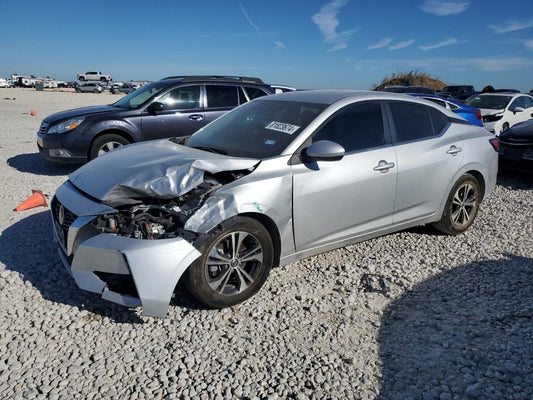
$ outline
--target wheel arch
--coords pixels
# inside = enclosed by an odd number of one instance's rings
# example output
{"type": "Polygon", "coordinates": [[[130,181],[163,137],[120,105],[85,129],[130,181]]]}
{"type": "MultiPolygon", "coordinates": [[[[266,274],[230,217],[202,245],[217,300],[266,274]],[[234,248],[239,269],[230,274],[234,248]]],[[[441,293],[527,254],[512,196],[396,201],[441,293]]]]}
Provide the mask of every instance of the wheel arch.
{"type": "Polygon", "coordinates": [[[485,194],[486,186],[484,177],[482,173],[476,170],[468,170],[470,171],[466,171],[463,175],[465,174],[469,174],[473,176],[477,181],[479,183],[480,187],[481,196],[480,201],[482,201],[485,196],[485,194]]]}
{"type": "Polygon", "coordinates": [[[130,142],[130,144],[135,142],[135,140],[132,135],[129,134],[129,133],[122,130],[116,129],[107,129],[100,132],[92,138],[87,150],[87,158],[89,159],[94,142],[99,138],[105,135],[109,134],[113,134],[118,135],[122,137],[130,142]]]}
{"type": "Polygon", "coordinates": [[[281,239],[280,234],[275,223],[271,218],[264,214],[255,213],[251,212],[237,214],[237,215],[254,219],[263,225],[267,230],[272,240],[274,250],[274,254],[273,267],[278,267],[280,262],[281,244],[281,239]]]}

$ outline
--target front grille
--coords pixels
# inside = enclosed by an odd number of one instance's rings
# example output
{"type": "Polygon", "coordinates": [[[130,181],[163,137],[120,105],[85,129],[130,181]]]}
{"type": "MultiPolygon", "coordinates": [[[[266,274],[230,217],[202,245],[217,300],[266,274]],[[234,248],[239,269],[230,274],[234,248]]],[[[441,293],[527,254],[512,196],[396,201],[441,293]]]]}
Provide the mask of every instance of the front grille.
{"type": "Polygon", "coordinates": [[[51,208],[55,226],[57,234],[63,245],[66,250],[67,247],[67,241],[69,228],[76,219],[77,217],[74,213],[62,205],[56,197],[54,197],[51,203],[51,208]]]}

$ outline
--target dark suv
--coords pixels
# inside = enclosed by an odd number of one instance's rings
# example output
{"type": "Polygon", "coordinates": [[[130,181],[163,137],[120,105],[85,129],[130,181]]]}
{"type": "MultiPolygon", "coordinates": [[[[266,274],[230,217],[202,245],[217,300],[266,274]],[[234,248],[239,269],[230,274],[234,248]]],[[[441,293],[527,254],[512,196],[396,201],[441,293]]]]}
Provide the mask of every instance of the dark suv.
{"type": "Polygon", "coordinates": [[[464,101],[469,97],[477,93],[474,89],[474,87],[470,85],[451,85],[445,87],[436,93],[438,95],[442,97],[460,101],[464,101]]]}
{"type": "Polygon", "coordinates": [[[111,105],[87,107],[65,111],[50,115],[43,120],[37,135],[37,142],[40,153],[48,160],[69,163],[81,163],[86,162],[120,146],[136,142],[169,137],[184,137],[189,136],[208,123],[237,106],[259,97],[274,93],[273,88],[257,78],[209,76],[175,76],[145,85],[111,105]]]}

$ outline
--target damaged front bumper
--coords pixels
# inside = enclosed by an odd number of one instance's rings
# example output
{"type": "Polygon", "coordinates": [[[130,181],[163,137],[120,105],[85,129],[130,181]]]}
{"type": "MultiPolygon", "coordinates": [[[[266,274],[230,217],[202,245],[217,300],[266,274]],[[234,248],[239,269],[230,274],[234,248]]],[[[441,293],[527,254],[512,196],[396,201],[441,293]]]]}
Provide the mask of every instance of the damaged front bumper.
{"type": "Polygon", "coordinates": [[[201,254],[189,242],[180,237],[168,239],[150,240],[131,238],[99,232],[91,222],[99,215],[117,212],[112,208],[93,201],[76,190],[68,181],[58,189],[51,205],[51,209],[55,238],[59,245],[58,252],[67,269],[81,289],[101,294],[104,299],[126,306],[143,306],[143,316],[164,317],[168,310],[169,303],[176,285],[185,270],[201,254]]]}

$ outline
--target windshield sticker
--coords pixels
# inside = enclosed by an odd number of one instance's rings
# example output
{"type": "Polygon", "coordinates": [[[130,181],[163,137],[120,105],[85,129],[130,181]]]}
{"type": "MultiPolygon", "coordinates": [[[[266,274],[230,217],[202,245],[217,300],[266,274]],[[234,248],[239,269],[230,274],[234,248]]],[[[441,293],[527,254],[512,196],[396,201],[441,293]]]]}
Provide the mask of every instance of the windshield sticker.
{"type": "Polygon", "coordinates": [[[285,133],[291,135],[296,132],[299,128],[299,126],[293,125],[288,123],[272,121],[272,122],[268,124],[265,128],[268,129],[285,133]]]}
{"type": "Polygon", "coordinates": [[[275,145],[276,141],[277,140],[273,140],[269,139],[270,140],[265,140],[265,145],[275,145]]]}

